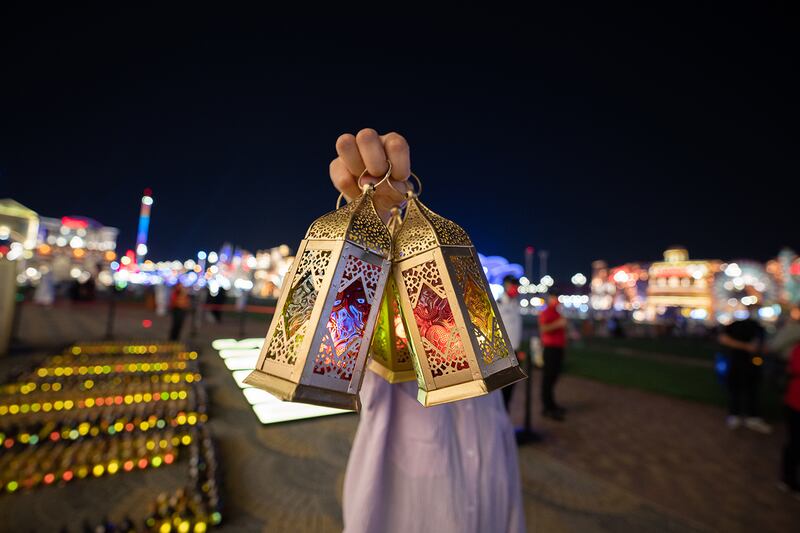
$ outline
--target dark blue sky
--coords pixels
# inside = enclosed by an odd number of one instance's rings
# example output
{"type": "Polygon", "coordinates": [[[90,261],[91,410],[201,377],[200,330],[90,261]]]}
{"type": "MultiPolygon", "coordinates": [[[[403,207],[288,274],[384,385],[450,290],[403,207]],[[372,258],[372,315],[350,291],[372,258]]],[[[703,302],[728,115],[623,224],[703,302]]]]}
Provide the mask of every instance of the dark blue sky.
{"type": "Polygon", "coordinates": [[[798,178],[797,15],[776,7],[745,11],[720,10],[595,12],[578,9],[497,15],[476,10],[437,20],[428,14],[367,18],[290,17],[276,12],[166,11],[161,7],[108,11],[53,8],[24,12],[5,3],[0,10],[1,50],[0,197],[10,196],[45,215],[84,214],[121,229],[120,245],[133,246],[141,190],[152,186],[155,195],[150,238],[151,258],[187,257],[227,240],[251,249],[286,243],[294,248],[311,221],[334,206],[336,196],[326,172],[338,134],[368,126],[403,133],[412,145],[412,166],[425,182],[423,202],[466,228],[481,252],[520,261],[525,244],[549,250],[551,270],[561,276],[584,270],[598,257],[613,262],[656,259],[672,243],[686,244],[692,256],[767,259],[786,244],[800,249],[797,195],[789,191],[798,178]]]}

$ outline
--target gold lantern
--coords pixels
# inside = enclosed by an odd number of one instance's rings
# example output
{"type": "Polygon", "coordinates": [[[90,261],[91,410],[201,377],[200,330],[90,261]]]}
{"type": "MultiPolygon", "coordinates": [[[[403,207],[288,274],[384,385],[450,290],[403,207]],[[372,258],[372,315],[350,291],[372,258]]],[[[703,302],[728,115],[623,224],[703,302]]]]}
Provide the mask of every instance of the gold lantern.
{"type": "Polygon", "coordinates": [[[475,249],[467,234],[460,226],[428,209],[414,195],[410,194],[403,223],[394,238],[393,259],[393,277],[396,283],[411,344],[415,369],[419,386],[418,399],[425,407],[481,395],[525,378],[502,322],[475,249]]]}
{"type": "MultiPolygon", "coordinates": [[[[406,328],[403,321],[399,296],[393,278],[389,277],[384,294],[374,333],[370,350],[371,357],[368,363],[368,368],[385,379],[390,383],[396,383],[415,380],[415,375],[406,328]]],[[[400,209],[394,208],[387,226],[391,235],[395,235],[401,224],[400,209]]]]}
{"type": "Polygon", "coordinates": [[[280,399],[357,410],[361,407],[358,396],[374,327],[390,269],[391,236],[375,210],[372,199],[374,187],[368,185],[358,199],[316,220],[310,227],[297,252],[295,260],[285,278],[279,300],[255,370],[245,379],[246,383],[270,392],[280,399]]]}

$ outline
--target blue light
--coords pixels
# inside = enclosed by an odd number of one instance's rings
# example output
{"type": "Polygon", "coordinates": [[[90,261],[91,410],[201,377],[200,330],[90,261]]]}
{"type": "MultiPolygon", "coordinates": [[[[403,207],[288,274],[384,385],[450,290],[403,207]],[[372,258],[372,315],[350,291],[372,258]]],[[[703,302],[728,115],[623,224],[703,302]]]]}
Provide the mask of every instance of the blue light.
{"type": "Polygon", "coordinates": [[[510,275],[518,279],[523,276],[524,270],[522,266],[518,264],[511,263],[505,258],[498,256],[486,256],[478,254],[481,265],[484,267],[484,271],[490,284],[502,284],[504,277],[510,275]]]}
{"type": "Polygon", "coordinates": [[[716,353],[714,357],[715,358],[714,367],[715,373],[718,379],[721,383],[725,384],[727,374],[728,370],[728,360],[726,355],[722,353],[716,353]]]}

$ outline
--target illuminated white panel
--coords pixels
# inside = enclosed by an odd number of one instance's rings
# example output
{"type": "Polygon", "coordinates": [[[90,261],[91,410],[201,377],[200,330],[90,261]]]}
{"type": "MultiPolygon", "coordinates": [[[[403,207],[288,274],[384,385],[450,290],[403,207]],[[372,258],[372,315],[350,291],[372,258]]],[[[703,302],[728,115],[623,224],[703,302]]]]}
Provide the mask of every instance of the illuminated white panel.
{"type": "Polygon", "coordinates": [[[211,344],[219,351],[228,369],[232,371],[232,376],[262,424],[268,424],[347,413],[351,411],[307,404],[282,401],[265,391],[250,386],[243,381],[251,372],[257,362],[263,339],[246,339],[239,341],[232,339],[218,339],[211,344]]]}
{"type": "Polygon", "coordinates": [[[238,346],[241,348],[247,348],[260,350],[262,347],[264,342],[264,338],[246,338],[248,339],[243,339],[239,341],[238,346]]]}
{"type": "Polygon", "coordinates": [[[267,402],[254,405],[253,409],[262,424],[269,424],[281,422],[326,416],[350,412],[352,412],[338,409],[307,404],[287,402],[282,402],[276,399],[275,403],[267,402]]]}
{"type": "Polygon", "coordinates": [[[220,350],[219,355],[224,359],[231,358],[229,357],[250,356],[255,355],[257,358],[260,352],[260,349],[248,349],[230,348],[220,350]]]}
{"type": "Polygon", "coordinates": [[[228,348],[233,348],[237,347],[238,343],[237,339],[217,339],[212,342],[212,347],[216,350],[220,350],[228,348]]]}
{"type": "Polygon", "coordinates": [[[271,402],[276,400],[276,398],[268,392],[261,389],[253,388],[244,388],[242,391],[249,404],[252,405],[271,402]]]}
{"type": "Polygon", "coordinates": [[[252,387],[249,385],[244,383],[243,381],[253,370],[238,370],[232,372],[233,377],[239,387],[243,389],[252,387]]]}
{"type": "Polygon", "coordinates": [[[239,340],[228,338],[226,339],[217,339],[212,342],[212,347],[217,350],[230,349],[261,349],[264,339],[262,338],[250,338],[239,340]]]}
{"type": "Polygon", "coordinates": [[[250,369],[248,370],[253,370],[256,366],[258,358],[258,351],[257,353],[248,355],[234,357],[230,357],[224,360],[226,367],[232,371],[250,369]]]}

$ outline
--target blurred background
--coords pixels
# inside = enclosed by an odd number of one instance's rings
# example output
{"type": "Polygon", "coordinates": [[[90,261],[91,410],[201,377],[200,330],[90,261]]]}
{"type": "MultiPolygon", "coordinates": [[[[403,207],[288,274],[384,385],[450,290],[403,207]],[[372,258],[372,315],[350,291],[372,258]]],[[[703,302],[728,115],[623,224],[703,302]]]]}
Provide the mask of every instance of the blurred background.
{"type": "Polygon", "coordinates": [[[786,441],[786,364],[800,338],[800,241],[797,230],[797,121],[796,14],[783,5],[662,10],[531,7],[519,12],[464,7],[441,18],[431,13],[296,15],[263,8],[27,6],[10,3],[0,7],[1,107],[0,143],[0,522],[10,531],[341,531],[342,479],[358,415],[280,401],[243,383],[258,354],[299,242],[311,221],[334,208],[337,194],[327,175],[337,136],[369,127],[406,136],[428,207],[465,227],[476,246],[494,296],[522,319],[520,351],[532,378],[512,389],[509,411],[515,426],[538,439],[519,448],[527,522],[530,531],[790,531],[800,523],[800,496],[781,483],[786,441]],[[542,312],[550,305],[567,319],[564,368],[556,390],[563,412],[542,412],[542,312]],[[742,361],[731,339],[756,345],[742,361]],[[731,408],[740,392],[751,412],[731,408]],[[747,376],[733,391],[731,375],[747,376]]]}

